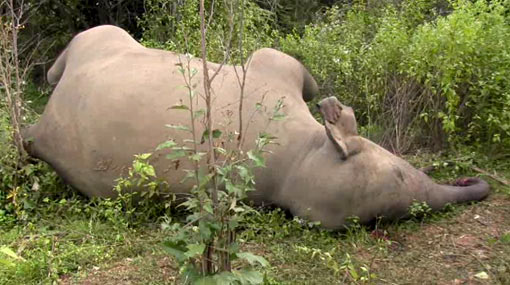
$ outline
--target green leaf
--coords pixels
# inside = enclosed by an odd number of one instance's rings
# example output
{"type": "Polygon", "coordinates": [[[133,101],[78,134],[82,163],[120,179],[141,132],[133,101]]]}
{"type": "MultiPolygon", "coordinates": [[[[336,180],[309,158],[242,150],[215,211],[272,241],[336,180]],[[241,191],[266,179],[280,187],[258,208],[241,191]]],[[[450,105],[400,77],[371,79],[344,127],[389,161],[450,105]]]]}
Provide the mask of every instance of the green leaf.
{"type": "Polygon", "coordinates": [[[166,251],[177,259],[177,260],[180,264],[188,259],[186,255],[185,254],[187,250],[185,246],[184,248],[183,242],[179,242],[167,241],[163,243],[163,247],[165,251],[166,251]]]}
{"type": "Polygon", "coordinates": [[[176,104],[169,108],[170,109],[185,110],[189,110],[188,106],[187,106],[183,104],[176,104]]]}
{"type": "Polygon", "coordinates": [[[246,261],[251,265],[253,266],[257,264],[262,265],[260,266],[265,267],[269,266],[269,262],[264,258],[260,256],[255,255],[249,252],[241,252],[236,254],[237,257],[246,261]]]}
{"type": "Polygon", "coordinates": [[[510,233],[505,233],[507,234],[503,234],[500,238],[500,241],[505,244],[510,244],[510,233]]]}
{"type": "Polygon", "coordinates": [[[143,168],[144,170],[144,174],[151,177],[156,177],[156,175],[154,167],[151,165],[145,165],[147,166],[143,168]]]}
{"type": "Polygon", "coordinates": [[[199,244],[189,244],[187,245],[187,249],[188,249],[184,255],[189,258],[192,258],[202,254],[204,252],[205,248],[205,244],[201,243],[199,244]]]}
{"type": "Polygon", "coordinates": [[[353,266],[348,266],[349,270],[349,272],[351,276],[354,280],[358,280],[359,279],[359,275],[358,273],[353,266]]]}
{"type": "Polygon", "coordinates": [[[165,127],[175,129],[177,130],[190,131],[189,127],[182,125],[178,125],[166,124],[165,127]]]}
{"type": "Polygon", "coordinates": [[[272,118],[271,119],[271,120],[278,121],[282,120],[286,118],[286,115],[282,113],[278,113],[274,114],[272,118]]]}
{"type": "MultiPolygon", "coordinates": [[[[215,276],[201,276],[197,279],[193,280],[192,284],[197,285],[218,285],[223,283],[219,283],[215,280],[215,276]]],[[[227,284],[229,283],[224,283],[227,284]]]]}
{"type": "Polygon", "coordinates": [[[240,281],[238,277],[231,272],[227,272],[225,271],[214,275],[214,277],[213,278],[217,285],[218,284],[238,284],[237,281],[240,281]]]}
{"type": "Polygon", "coordinates": [[[0,258],[0,265],[2,265],[6,267],[14,267],[15,265],[16,264],[8,260],[0,258]]]}
{"type": "Polygon", "coordinates": [[[234,271],[233,274],[237,276],[238,280],[241,284],[261,284],[264,282],[264,278],[263,274],[255,270],[243,269],[244,270],[234,271]]]}
{"type": "Polygon", "coordinates": [[[184,170],[186,173],[185,177],[179,182],[182,183],[183,183],[187,181],[187,180],[195,177],[195,171],[193,170],[184,170]]]}
{"type": "MultiPolygon", "coordinates": [[[[201,142],[202,144],[208,139],[209,135],[209,130],[206,129],[203,133],[202,135],[201,142]]],[[[216,129],[214,129],[212,135],[213,139],[216,139],[220,137],[222,133],[220,130],[216,129]]]]}
{"type": "Polygon", "coordinates": [[[169,140],[167,141],[166,141],[157,146],[156,151],[169,148],[173,148],[173,147],[177,146],[177,142],[176,144],[173,140],[169,140]]]}
{"type": "Polygon", "coordinates": [[[19,256],[13,251],[9,248],[5,246],[1,248],[0,249],[0,253],[2,253],[14,259],[19,260],[25,260],[19,256]]]}
{"type": "Polygon", "coordinates": [[[186,152],[183,150],[175,150],[168,154],[167,153],[166,158],[170,160],[175,160],[182,157],[186,156],[186,152]]]}
{"type": "Polygon", "coordinates": [[[201,174],[199,176],[199,185],[198,185],[200,189],[201,189],[207,185],[211,180],[214,175],[215,174],[211,174],[213,173],[205,175],[201,174]]]}
{"type": "Polygon", "coordinates": [[[196,119],[204,115],[205,114],[205,110],[204,109],[200,109],[200,110],[194,112],[193,115],[193,119],[196,119]]]}
{"type": "Polygon", "coordinates": [[[259,154],[254,152],[251,150],[247,152],[248,157],[254,162],[256,167],[265,167],[265,161],[263,157],[259,154]]]}
{"type": "Polygon", "coordinates": [[[142,153],[144,154],[135,155],[136,158],[140,160],[146,160],[153,154],[149,153],[142,153]]]}
{"type": "Polygon", "coordinates": [[[212,232],[209,226],[208,227],[208,223],[202,220],[200,220],[199,223],[199,229],[201,237],[205,240],[209,240],[211,238],[212,232]]]}
{"type": "Polygon", "coordinates": [[[239,176],[244,180],[242,181],[246,184],[249,184],[253,182],[253,175],[251,175],[250,171],[245,166],[241,165],[237,165],[236,168],[238,170],[239,176]]]}
{"type": "Polygon", "coordinates": [[[476,278],[480,279],[485,280],[489,279],[489,275],[484,271],[483,271],[481,272],[480,272],[474,275],[476,278]]]}
{"type": "Polygon", "coordinates": [[[203,209],[207,212],[211,214],[214,214],[214,212],[211,204],[207,203],[203,205],[203,209]]]}
{"type": "Polygon", "coordinates": [[[207,154],[203,152],[199,152],[197,153],[196,153],[190,156],[189,159],[193,161],[198,161],[196,162],[200,161],[203,156],[207,154]]]}
{"type": "Polygon", "coordinates": [[[227,150],[223,149],[225,148],[220,147],[216,147],[213,149],[219,153],[225,155],[227,154],[227,150]]]}

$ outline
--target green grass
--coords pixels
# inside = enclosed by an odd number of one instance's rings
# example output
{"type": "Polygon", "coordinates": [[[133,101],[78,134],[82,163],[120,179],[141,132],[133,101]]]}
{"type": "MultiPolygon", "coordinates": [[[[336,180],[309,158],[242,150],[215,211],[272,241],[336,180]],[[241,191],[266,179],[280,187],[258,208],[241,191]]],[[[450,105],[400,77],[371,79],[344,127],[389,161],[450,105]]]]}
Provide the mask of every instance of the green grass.
{"type": "Polygon", "coordinates": [[[54,216],[50,219],[41,220],[36,223],[22,226],[16,226],[3,232],[0,236],[0,244],[12,249],[26,261],[16,261],[16,266],[10,267],[3,267],[0,271],[0,284],[25,284],[44,283],[57,280],[60,276],[89,268],[127,256],[137,256],[153,249],[155,245],[150,243],[154,240],[153,232],[148,228],[140,230],[126,228],[120,229],[109,223],[83,219],[82,217],[59,218],[54,216]]]}

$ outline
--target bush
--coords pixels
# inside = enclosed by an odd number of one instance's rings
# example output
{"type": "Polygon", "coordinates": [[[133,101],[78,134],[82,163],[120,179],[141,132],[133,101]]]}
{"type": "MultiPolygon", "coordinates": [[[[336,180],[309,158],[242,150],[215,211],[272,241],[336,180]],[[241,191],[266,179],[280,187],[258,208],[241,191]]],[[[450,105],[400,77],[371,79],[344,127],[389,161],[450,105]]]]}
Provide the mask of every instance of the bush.
{"type": "Polygon", "coordinates": [[[441,1],[405,1],[398,5],[390,1],[372,8],[362,3],[353,6],[349,9],[333,7],[327,11],[325,21],[307,26],[302,37],[295,34],[287,36],[280,41],[283,50],[298,57],[312,70],[326,94],[338,96],[343,102],[354,107],[364,134],[396,152],[404,152],[422,147],[443,148],[448,143],[474,144],[484,147],[495,141],[501,147],[510,147],[510,117],[509,50],[508,1],[478,1],[474,2],[458,0],[448,7],[441,1]]]}
{"type": "Polygon", "coordinates": [[[53,199],[62,198],[65,187],[54,171],[46,164],[41,162],[39,163],[23,165],[19,163],[18,152],[11,140],[11,129],[7,112],[0,108],[0,210],[0,222],[13,221],[15,220],[24,221],[37,218],[34,212],[45,199],[53,199]]]}

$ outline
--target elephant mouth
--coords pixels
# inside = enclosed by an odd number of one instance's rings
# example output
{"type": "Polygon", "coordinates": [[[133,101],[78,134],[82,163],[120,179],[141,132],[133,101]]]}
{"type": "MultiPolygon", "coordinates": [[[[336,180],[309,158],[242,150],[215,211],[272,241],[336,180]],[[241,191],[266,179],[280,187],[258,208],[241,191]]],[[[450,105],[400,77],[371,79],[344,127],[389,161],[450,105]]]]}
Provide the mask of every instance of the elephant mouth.
{"type": "Polygon", "coordinates": [[[481,179],[477,178],[469,177],[471,178],[459,178],[450,185],[462,187],[466,187],[474,185],[479,183],[481,179]]]}

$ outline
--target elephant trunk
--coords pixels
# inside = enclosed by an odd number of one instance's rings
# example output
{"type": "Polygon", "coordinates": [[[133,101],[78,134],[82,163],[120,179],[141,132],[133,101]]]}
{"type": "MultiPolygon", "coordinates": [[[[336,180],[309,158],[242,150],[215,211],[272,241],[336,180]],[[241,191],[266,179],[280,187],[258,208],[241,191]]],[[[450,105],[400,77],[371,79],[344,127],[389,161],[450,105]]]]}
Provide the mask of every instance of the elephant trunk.
{"type": "Polygon", "coordinates": [[[437,191],[433,191],[429,196],[428,203],[433,209],[441,209],[446,203],[458,203],[482,200],[488,196],[490,189],[490,185],[485,181],[476,177],[471,177],[467,178],[457,179],[453,185],[437,185],[437,191]]]}

